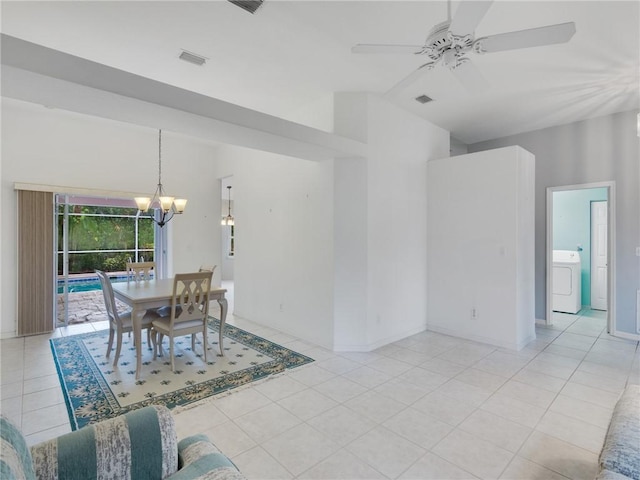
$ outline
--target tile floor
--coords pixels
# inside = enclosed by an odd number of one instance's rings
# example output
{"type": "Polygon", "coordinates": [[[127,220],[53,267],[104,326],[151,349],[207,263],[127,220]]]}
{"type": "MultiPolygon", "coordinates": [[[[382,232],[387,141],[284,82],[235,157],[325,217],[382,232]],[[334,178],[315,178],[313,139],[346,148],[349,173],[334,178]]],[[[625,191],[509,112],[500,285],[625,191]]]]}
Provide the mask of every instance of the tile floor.
{"type": "MultiPolygon", "coordinates": [[[[609,337],[604,331],[604,316],[601,312],[585,311],[580,315],[557,314],[552,327],[537,327],[537,340],[517,352],[425,331],[369,353],[335,353],[268,328],[230,317],[229,322],[315,358],[314,364],[175,413],[179,438],[198,432],[206,433],[249,479],[471,479],[591,479],[595,477],[598,456],[614,404],[625,385],[640,382],[640,356],[637,343],[609,337]]],[[[67,416],[46,336],[1,341],[1,411],[20,425],[30,444],[70,431],[67,416]]],[[[96,323],[70,326],[53,335],[68,335],[107,327],[96,323]]]]}

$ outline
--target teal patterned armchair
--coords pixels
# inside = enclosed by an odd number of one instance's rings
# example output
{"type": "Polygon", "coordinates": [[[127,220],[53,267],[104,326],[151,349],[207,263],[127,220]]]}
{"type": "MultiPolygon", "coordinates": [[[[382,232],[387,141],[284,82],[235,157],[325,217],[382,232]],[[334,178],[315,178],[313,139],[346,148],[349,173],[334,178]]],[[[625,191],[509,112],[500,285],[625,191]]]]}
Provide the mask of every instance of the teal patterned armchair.
{"type": "Polygon", "coordinates": [[[628,385],[615,406],[599,459],[600,472],[596,480],[640,480],[640,385],[628,385]]]}
{"type": "Polygon", "coordinates": [[[206,479],[243,480],[243,476],[228,458],[221,454],[204,435],[195,435],[178,442],[173,418],[169,410],[162,406],[149,406],[102,422],[94,424],[28,448],[22,435],[16,427],[2,416],[0,426],[1,457],[0,462],[0,478],[5,479],[87,480],[91,479],[136,480],[169,479],[173,480],[206,479]]]}

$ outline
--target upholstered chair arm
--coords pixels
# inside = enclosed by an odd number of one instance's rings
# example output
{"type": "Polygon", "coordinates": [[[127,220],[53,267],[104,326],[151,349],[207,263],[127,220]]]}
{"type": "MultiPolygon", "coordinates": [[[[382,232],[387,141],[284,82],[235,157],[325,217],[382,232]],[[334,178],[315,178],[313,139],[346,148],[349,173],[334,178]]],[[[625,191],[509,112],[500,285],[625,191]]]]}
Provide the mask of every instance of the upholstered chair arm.
{"type": "Polygon", "coordinates": [[[177,451],[177,437],[173,418],[169,410],[163,406],[150,406],[107,420],[91,425],[49,441],[35,445],[31,449],[37,479],[72,479],[85,480],[94,478],[113,479],[152,480],[165,479],[177,471],[178,464],[177,451]]]}
{"type": "Polygon", "coordinates": [[[178,445],[179,471],[170,477],[170,480],[247,480],[238,470],[236,466],[213,445],[205,435],[198,434],[188,437],[180,441],[178,445]]]}
{"type": "Polygon", "coordinates": [[[0,415],[0,479],[14,479],[35,480],[35,474],[30,450],[23,435],[17,427],[7,418],[3,415],[0,415]]]}
{"type": "Polygon", "coordinates": [[[599,463],[602,470],[597,479],[614,479],[621,475],[634,480],[640,479],[640,385],[629,385],[619,399],[614,409],[599,459],[599,463]]]}

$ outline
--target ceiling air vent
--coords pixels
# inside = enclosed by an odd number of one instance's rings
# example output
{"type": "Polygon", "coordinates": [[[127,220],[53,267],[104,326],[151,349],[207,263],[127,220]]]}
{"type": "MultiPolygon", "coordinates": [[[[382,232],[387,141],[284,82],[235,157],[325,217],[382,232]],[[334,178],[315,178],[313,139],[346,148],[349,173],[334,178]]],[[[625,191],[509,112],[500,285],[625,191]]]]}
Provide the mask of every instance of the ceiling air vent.
{"type": "Polygon", "coordinates": [[[416,96],[415,100],[420,103],[423,104],[433,101],[431,100],[434,100],[426,95],[421,95],[417,97],[416,96]]]}
{"type": "Polygon", "coordinates": [[[206,62],[206,57],[205,57],[183,50],[179,57],[182,60],[201,66],[206,62]]]}
{"type": "Polygon", "coordinates": [[[254,14],[262,4],[264,0],[227,0],[231,3],[247,11],[252,14],[254,14]]]}

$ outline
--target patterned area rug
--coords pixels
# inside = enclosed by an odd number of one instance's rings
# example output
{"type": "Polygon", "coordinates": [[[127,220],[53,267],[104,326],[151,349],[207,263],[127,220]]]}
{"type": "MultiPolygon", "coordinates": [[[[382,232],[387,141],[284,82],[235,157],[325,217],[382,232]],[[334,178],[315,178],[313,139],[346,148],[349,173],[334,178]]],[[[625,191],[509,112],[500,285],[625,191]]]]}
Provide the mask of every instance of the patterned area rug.
{"type": "Polygon", "coordinates": [[[169,355],[168,338],[164,342],[164,356],[153,360],[153,354],[146,342],[146,331],[142,336],[142,370],[139,381],[135,379],[135,349],[132,336],[124,334],[121,355],[117,367],[113,367],[114,348],[109,359],[105,359],[109,330],[52,339],[51,346],[73,430],[151,404],[161,404],[171,408],[188,404],[313,361],[310,358],[231,325],[225,325],[224,357],[218,356],[218,337],[219,321],[212,318],[209,323],[207,362],[205,362],[202,348],[201,335],[197,335],[196,350],[192,352],[190,336],[175,338],[175,373],[171,371],[169,355]]]}

